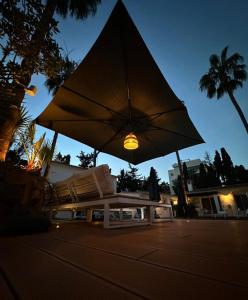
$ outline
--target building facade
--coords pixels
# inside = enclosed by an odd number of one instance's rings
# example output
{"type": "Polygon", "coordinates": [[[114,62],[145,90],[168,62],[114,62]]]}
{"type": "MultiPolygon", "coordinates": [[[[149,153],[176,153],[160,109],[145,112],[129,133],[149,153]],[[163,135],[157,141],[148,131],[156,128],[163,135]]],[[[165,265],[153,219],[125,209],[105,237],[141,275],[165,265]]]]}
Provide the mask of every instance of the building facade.
{"type": "Polygon", "coordinates": [[[227,186],[202,189],[195,190],[187,193],[187,203],[194,205],[196,211],[199,217],[206,217],[210,216],[221,217],[248,217],[248,183],[244,184],[239,184],[227,186]]]}
{"type": "MultiPolygon", "coordinates": [[[[189,176],[199,173],[200,165],[200,164],[204,162],[199,159],[189,160],[181,161],[182,165],[185,162],[187,167],[189,176]]],[[[170,191],[171,195],[175,195],[175,193],[173,189],[174,181],[177,180],[177,179],[180,174],[179,168],[177,163],[176,163],[171,166],[174,168],[168,171],[169,179],[170,191]]],[[[192,189],[189,183],[189,190],[193,190],[192,189]]]]}

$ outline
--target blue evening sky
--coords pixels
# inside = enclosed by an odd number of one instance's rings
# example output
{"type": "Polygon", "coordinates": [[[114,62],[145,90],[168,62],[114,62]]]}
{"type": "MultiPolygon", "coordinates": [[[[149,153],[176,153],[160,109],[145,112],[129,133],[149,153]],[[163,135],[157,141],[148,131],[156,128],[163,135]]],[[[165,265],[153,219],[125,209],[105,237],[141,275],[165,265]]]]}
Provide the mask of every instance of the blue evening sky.
{"type": "MultiPolygon", "coordinates": [[[[238,115],[227,96],[217,101],[208,99],[205,94],[199,91],[199,79],[208,69],[208,58],[213,53],[220,53],[225,46],[229,44],[229,54],[240,52],[248,65],[248,28],[247,24],[248,16],[248,0],[187,0],[175,0],[171,1],[161,0],[152,1],[148,0],[127,0],[123,1],[149,49],[164,76],[177,96],[184,101],[193,122],[206,143],[179,151],[182,159],[189,159],[204,158],[205,151],[209,151],[213,159],[215,149],[225,147],[235,164],[243,164],[248,168],[248,137],[238,115]]],[[[60,45],[70,51],[70,57],[78,62],[82,60],[93,44],[100,33],[110,14],[116,2],[115,0],[103,0],[97,11],[96,15],[84,21],[77,21],[71,18],[65,20],[59,19],[61,32],[57,38],[60,45]]],[[[26,101],[30,114],[35,118],[48,104],[52,98],[47,92],[44,86],[44,78],[40,76],[34,76],[32,81],[38,88],[38,93],[36,97],[27,97],[26,101]]],[[[175,152],[166,156],[148,161],[137,166],[140,174],[147,176],[152,165],[162,179],[168,181],[168,170],[176,160],[175,152]]],[[[79,160],[75,157],[82,151],[89,152],[93,150],[85,145],[63,136],[59,135],[56,151],[64,154],[71,154],[71,163],[78,166],[79,160]]],[[[98,158],[97,164],[108,163],[114,174],[118,174],[121,168],[128,169],[128,163],[109,155],[101,153],[98,158]]],[[[243,111],[248,119],[248,82],[246,82],[243,89],[236,92],[236,96],[243,111]]],[[[47,130],[47,138],[52,138],[54,132],[47,130]]],[[[44,132],[45,128],[39,127],[39,132],[44,132]]]]}

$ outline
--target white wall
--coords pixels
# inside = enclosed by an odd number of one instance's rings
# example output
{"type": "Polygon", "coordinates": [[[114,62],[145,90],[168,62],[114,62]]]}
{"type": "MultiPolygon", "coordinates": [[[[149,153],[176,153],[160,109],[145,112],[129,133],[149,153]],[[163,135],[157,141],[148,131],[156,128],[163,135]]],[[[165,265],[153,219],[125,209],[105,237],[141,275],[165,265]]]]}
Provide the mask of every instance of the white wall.
{"type": "Polygon", "coordinates": [[[51,162],[51,163],[47,179],[48,179],[49,182],[53,183],[64,180],[75,174],[78,174],[84,172],[85,169],[78,167],[64,164],[57,162],[51,162]]]}
{"type": "MultiPolygon", "coordinates": [[[[171,195],[175,195],[174,191],[172,185],[173,187],[173,181],[177,179],[180,174],[179,168],[177,163],[176,163],[172,165],[173,169],[169,170],[168,169],[169,181],[171,195]]],[[[199,159],[195,159],[193,160],[181,161],[182,165],[185,161],[187,168],[195,167],[199,167],[200,163],[202,163],[203,162],[199,159]]]]}

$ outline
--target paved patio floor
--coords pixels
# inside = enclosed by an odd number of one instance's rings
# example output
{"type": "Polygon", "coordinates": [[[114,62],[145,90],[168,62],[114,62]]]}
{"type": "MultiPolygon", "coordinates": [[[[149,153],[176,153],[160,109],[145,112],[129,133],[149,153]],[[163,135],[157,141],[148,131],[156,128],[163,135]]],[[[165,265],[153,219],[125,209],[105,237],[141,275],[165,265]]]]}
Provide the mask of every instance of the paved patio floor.
{"type": "Polygon", "coordinates": [[[100,226],[81,223],[62,224],[59,229],[54,228],[48,233],[11,238],[0,238],[0,299],[62,299],[187,299],[191,300],[198,299],[248,299],[248,221],[206,220],[177,220],[171,223],[156,224],[149,227],[144,227],[113,230],[105,230],[100,226]]]}

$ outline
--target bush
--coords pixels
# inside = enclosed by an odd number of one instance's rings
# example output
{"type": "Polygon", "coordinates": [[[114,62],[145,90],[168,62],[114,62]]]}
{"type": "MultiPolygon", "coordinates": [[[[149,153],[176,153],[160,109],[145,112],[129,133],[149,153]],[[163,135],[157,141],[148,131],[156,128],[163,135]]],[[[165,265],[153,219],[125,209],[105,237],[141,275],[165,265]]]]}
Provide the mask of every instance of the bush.
{"type": "Polygon", "coordinates": [[[0,226],[0,234],[3,235],[10,235],[29,234],[34,233],[43,232],[48,230],[51,224],[50,219],[47,217],[43,215],[25,214],[21,215],[12,215],[5,218],[1,221],[0,226]]]}

